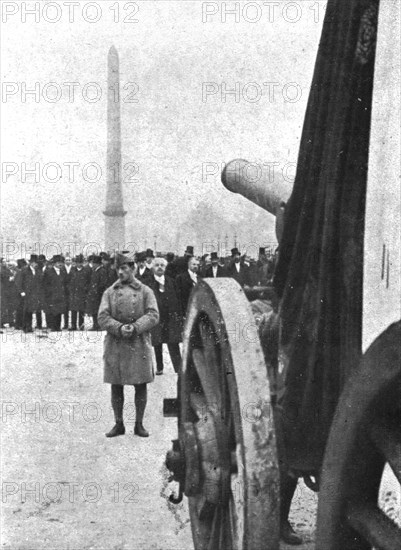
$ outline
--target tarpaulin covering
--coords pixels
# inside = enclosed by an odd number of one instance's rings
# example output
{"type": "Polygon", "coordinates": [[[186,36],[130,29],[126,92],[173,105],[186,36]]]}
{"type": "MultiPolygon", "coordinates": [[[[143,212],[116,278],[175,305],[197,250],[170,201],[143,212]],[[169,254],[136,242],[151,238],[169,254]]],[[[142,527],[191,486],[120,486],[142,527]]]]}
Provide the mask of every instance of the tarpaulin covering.
{"type": "Polygon", "coordinates": [[[326,441],[339,395],[348,376],[358,364],[361,354],[363,235],[376,36],[379,0],[329,0],[327,8],[303,130],[293,191],[285,213],[285,223],[274,285],[280,297],[281,333],[280,346],[288,367],[282,404],[283,408],[287,460],[291,468],[307,472],[320,469],[326,441]]]}

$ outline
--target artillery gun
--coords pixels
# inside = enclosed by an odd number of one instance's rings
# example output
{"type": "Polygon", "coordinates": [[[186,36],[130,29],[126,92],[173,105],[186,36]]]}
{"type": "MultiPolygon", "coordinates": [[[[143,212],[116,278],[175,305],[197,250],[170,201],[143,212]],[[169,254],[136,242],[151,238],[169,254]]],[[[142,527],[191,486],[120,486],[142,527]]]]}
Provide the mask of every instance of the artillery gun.
{"type": "MultiPolygon", "coordinates": [[[[242,160],[232,161],[222,174],[222,182],[229,190],[240,194],[276,216],[276,230],[280,245],[280,254],[290,254],[285,246],[302,209],[311,219],[320,214],[311,203],[301,202],[308,179],[302,180],[303,172],[314,157],[320,172],[315,186],[327,184],[329,174],[342,166],[333,183],[346,181],[349,174],[367,184],[360,197],[363,213],[361,265],[351,265],[351,272],[363,280],[361,309],[349,310],[360,332],[350,356],[360,358],[343,377],[329,432],[323,439],[325,451],[319,470],[319,496],[315,550],[400,550],[401,530],[378,506],[378,496],[384,469],[391,471],[396,484],[401,483],[401,369],[400,276],[399,99],[400,63],[397,45],[399,41],[399,9],[396,2],[355,0],[345,3],[329,0],[314,80],[328,82],[327,72],[337,73],[331,84],[338,103],[328,106],[310,97],[306,116],[294,189],[278,188],[267,180],[251,181],[246,176],[248,163],[242,160]],[[344,97],[336,79],[347,81],[357,70],[363,75],[373,54],[371,97],[365,147],[358,135],[348,136],[360,121],[351,113],[363,90],[350,89],[344,97]],[[316,161],[316,150],[321,144],[308,144],[310,129],[319,122],[314,110],[320,107],[320,114],[337,104],[340,110],[331,114],[332,127],[319,129],[324,146],[322,156],[316,161]],[[349,22],[343,56],[354,60],[348,66],[325,33],[341,34],[344,21],[349,22]],[[350,102],[349,112],[341,120],[341,98],[350,102]],[[344,142],[349,148],[347,166],[341,165],[344,142]],[[369,162],[365,177],[352,170],[369,162]],[[352,52],[347,49],[354,33],[352,52]],[[333,149],[337,160],[331,163],[333,149]],[[375,23],[378,27],[377,41],[375,35],[375,23]]],[[[279,546],[279,501],[280,471],[278,423],[275,408],[275,379],[263,349],[274,344],[275,333],[265,333],[261,341],[246,293],[233,279],[202,280],[193,291],[189,303],[184,331],[182,368],[179,377],[175,413],[170,402],[165,402],[165,415],[178,417],[178,436],[167,456],[166,465],[180,486],[180,493],[172,502],[188,499],[195,550],[277,550],[279,546]]],[[[290,362],[287,378],[298,357],[290,356],[283,333],[286,317],[285,289],[281,288],[278,316],[280,325],[278,362],[290,362]]],[[[334,195],[331,203],[325,195],[323,204],[338,212],[354,199],[334,195]]],[[[332,301],[318,320],[325,320],[338,305],[332,301]]],[[[330,209],[323,213],[322,233],[326,232],[330,209]]],[[[295,241],[290,251],[295,258],[302,243],[295,241]]],[[[281,265],[281,275],[290,287],[289,275],[281,265]]],[[[311,259],[298,254],[301,266],[311,259]]],[[[346,228],[350,220],[345,218],[340,220],[346,228]]],[[[331,188],[326,186],[326,194],[330,199],[331,188]]],[[[367,81],[366,77],[359,80],[362,87],[367,81]]],[[[343,328],[333,324],[333,332],[343,328]]],[[[326,262],[324,257],[312,261],[326,262]]],[[[317,402],[323,396],[315,394],[317,402]]]]}

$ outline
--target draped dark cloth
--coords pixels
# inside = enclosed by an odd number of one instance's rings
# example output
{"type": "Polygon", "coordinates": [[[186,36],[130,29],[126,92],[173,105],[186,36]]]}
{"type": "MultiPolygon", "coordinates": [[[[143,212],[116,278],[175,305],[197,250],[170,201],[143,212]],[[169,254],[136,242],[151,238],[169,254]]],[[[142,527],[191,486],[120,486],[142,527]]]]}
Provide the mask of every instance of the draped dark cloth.
{"type": "Polygon", "coordinates": [[[340,393],[349,375],[358,364],[361,355],[362,291],[364,219],[375,50],[379,1],[375,0],[329,0],[316,62],[311,91],[305,118],[293,191],[285,212],[285,223],[274,281],[274,285],[281,300],[280,310],[282,326],[280,346],[288,366],[282,403],[287,459],[290,467],[304,472],[319,471],[329,430],[340,393]]]}

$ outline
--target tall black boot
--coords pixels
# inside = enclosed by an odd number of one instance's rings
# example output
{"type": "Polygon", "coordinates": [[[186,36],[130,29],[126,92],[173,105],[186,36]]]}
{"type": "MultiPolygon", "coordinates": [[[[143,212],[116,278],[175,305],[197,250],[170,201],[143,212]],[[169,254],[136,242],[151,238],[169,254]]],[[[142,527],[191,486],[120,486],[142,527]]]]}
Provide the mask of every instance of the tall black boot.
{"type": "Polygon", "coordinates": [[[123,421],[124,392],[124,389],[122,385],[117,385],[111,384],[111,399],[112,407],[114,412],[116,424],[107,434],[106,432],[106,437],[114,437],[125,434],[125,427],[123,421]]]}
{"type": "Polygon", "coordinates": [[[148,437],[149,435],[148,431],[143,427],[143,419],[146,406],[147,402],[147,384],[140,384],[135,386],[135,397],[136,419],[134,431],[134,434],[143,437],[148,437]]]}

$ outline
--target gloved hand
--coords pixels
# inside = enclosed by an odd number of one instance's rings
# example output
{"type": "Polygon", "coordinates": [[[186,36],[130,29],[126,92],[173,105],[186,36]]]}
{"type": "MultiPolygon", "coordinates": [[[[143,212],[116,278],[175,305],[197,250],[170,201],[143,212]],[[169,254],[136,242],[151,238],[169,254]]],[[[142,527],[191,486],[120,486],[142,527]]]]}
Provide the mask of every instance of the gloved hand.
{"type": "Polygon", "coordinates": [[[121,327],[121,334],[123,338],[127,338],[131,337],[134,333],[135,331],[135,327],[131,324],[126,324],[121,327]]]}
{"type": "Polygon", "coordinates": [[[21,292],[21,297],[25,297],[26,296],[25,292],[21,292]]]}

